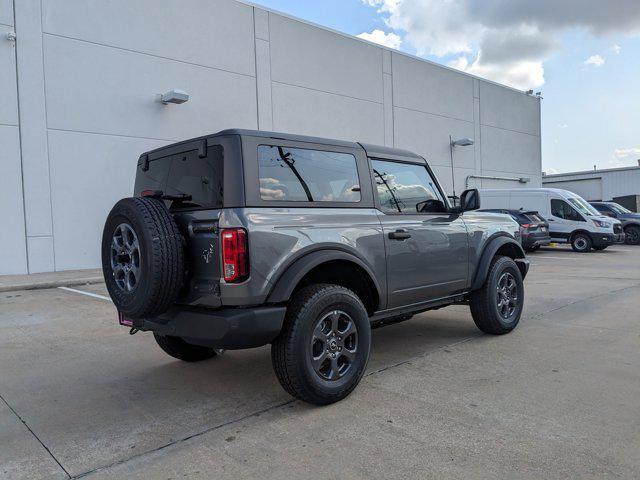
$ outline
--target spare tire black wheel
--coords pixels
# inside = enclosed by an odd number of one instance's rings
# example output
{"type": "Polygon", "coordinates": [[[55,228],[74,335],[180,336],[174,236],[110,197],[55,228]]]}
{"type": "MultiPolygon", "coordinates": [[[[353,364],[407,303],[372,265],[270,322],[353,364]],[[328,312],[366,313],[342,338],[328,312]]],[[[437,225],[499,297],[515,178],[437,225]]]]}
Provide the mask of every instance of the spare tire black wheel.
{"type": "Polygon", "coordinates": [[[184,271],[184,251],[183,240],[173,217],[162,201],[151,198],[125,198],[116,203],[108,216],[103,233],[102,242],[102,266],[107,289],[117,309],[128,317],[133,319],[156,316],[166,311],[175,301],[182,287],[184,271]]]}

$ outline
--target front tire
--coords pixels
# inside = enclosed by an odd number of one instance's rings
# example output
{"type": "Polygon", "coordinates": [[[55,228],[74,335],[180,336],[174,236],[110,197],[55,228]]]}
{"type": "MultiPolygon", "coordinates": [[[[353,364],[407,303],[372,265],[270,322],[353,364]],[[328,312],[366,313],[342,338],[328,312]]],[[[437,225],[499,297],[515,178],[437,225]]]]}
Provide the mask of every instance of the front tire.
{"type": "Polygon", "coordinates": [[[295,398],[316,405],[327,405],[344,399],[356,388],[364,373],[369,359],[371,332],[368,314],[360,299],[350,290],[336,285],[320,284],[307,287],[297,293],[288,307],[282,331],[273,343],[271,352],[273,367],[281,386],[295,398]]]}
{"type": "Polygon", "coordinates": [[[524,286],[522,276],[516,264],[510,257],[496,256],[492,261],[486,281],[482,288],[471,293],[470,300],[471,313],[476,326],[485,333],[496,335],[501,335],[511,332],[519,323],[524,304],[524,286]]]}
{"type": "Polygon", "coordinates": [[[592,247],[592,243],[591,239],[588,234],[582,233],[578,233],[572,236],[571,245],[573,250],[579,253],[586,253],[590,251],[592,247]]]}
{"type": "Polygon", "coordinates": [[[640,245],[640,226],[634,225],[629,225],[625,230],[626,236],[625,243],[629,245],[640,245]]]}
{"type": "Polygon", "coordinates": [[[154,333],[154,337],[157,343],[163,351],[172,357],[187,362],[197,362],[209,359],[217,355],[216,349],[190,344],[188,343],[180,337],[164,336],[160,335],[154,333]]]}

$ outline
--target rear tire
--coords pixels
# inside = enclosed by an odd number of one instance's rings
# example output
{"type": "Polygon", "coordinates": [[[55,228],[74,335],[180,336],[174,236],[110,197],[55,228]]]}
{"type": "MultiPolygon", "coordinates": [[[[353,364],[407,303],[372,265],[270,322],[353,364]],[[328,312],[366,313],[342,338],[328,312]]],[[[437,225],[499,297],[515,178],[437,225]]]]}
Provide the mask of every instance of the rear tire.
{"type": "Polygon", "coordinates": [[[172,357],[187,362],[196,362],[209,359],[217,355],[216,349],[190,344],[179,337],[165,336],[159,335],[154,333],[154,337],[157,343],[163,351],[172,357]]]}
{"type": "Polygon", "coordinates": [[[471,293],[470,300],[471,313],[476,326],[485,333],[496,335],[501,335],[511,332],[519,323],[524,304],[524,286],[522,276],[518,267],[510,257],[496,256],[492,261],[486,281],[482,288],[471,293]]]}
{"type": "Polygon", "coordinates": [[[625,230],[626,236],[625,243],[629,245],[640,245],[640,226],[634,225],[629,225],[625,230]]]}
{"type": "Polygon", "coordinates": [[[326,284],[319,284],[304,288],[295,295],[289,305],[281,333],[272,344],[271,355],[274,370],[281,385],[293,397],[315,405],[327,405],[344,399],[356,388],[364,373],[369,359],[371,332],[368,314],[360,299],[351,291],[341,286],[326,284]]]}
{"type": "Polygon", "coordinates": [[[582,233],[577,233],[572,236],[571,241],[571,245],[573,250],[579,253],[586,253],[590,251],[592,247],[592,243],[591,239],[588,234],[582,233]]]}

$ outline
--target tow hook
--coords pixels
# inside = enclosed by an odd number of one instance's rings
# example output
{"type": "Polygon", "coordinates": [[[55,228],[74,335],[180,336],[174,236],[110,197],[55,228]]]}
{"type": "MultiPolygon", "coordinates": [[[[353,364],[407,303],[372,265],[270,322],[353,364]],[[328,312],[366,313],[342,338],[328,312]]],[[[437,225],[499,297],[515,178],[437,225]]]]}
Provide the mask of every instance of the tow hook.
{"type": "Polygon", "coordinates": [[[130,335],[135,335],[139,330],[139,329],[132,327],[129,332],[130,335]]]}

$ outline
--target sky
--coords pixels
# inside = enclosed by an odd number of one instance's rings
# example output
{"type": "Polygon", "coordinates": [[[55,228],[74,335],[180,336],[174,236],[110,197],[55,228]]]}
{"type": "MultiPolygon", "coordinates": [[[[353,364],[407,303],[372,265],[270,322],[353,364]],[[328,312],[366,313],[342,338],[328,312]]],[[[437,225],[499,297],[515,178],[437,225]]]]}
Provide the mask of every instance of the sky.
{"type": "Polygon", "coordinates": [[[637,165],[640,158],[640,0],[311,0],[255,0],[258,4],[349,34],[353,35],[523,90],[542,91],[542,162],[544,172],[553,173],[637,165]]]}

